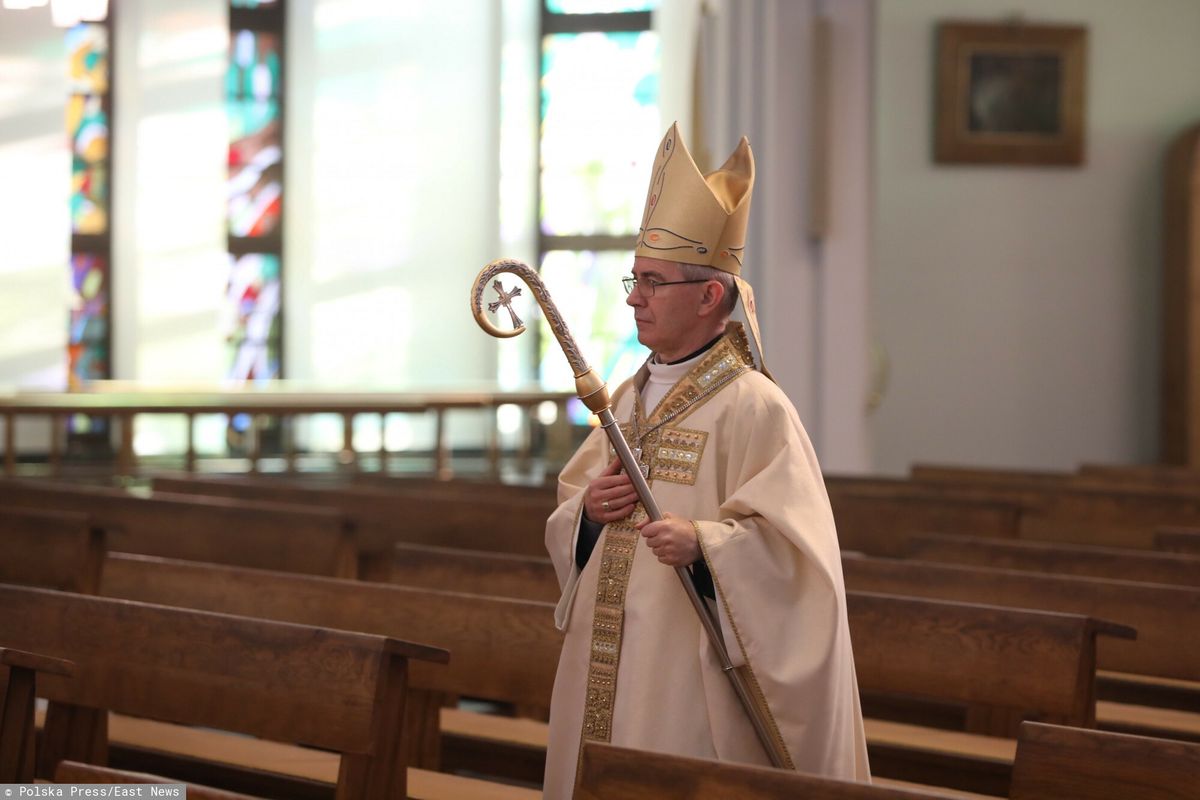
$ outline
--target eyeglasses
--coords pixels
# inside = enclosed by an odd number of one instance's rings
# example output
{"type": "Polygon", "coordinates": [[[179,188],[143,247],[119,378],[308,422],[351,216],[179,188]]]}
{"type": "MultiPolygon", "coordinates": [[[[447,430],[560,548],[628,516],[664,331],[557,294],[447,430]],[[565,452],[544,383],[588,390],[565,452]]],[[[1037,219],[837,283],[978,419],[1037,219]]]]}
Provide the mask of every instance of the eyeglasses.
{"type": "Polygon", "coordinates": [[[710,279],[700,279],[669,281],[660,281],[650,278],[640,280],[631,276],[625,276],[622,280],[626,293],[630,295],[636,287],[642,296],[647,299],[653,297],[656,289],[662,286],[696,283],[706,283],[710,279]]]}

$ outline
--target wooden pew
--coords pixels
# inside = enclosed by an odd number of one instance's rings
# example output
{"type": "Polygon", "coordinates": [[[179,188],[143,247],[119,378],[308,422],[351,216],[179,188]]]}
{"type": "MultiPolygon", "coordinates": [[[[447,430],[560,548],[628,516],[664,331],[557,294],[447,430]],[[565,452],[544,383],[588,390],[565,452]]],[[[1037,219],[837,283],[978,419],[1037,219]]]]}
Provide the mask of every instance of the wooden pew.
{"type": "Polygon", "coordinates": [[[35,732],[34,727],[35,695],[38,674],[68,676],[74,673],[74,664],[68,661],[22,650],[0,647],[0,673],[7,672],[0,681],[0,783],[33,783],[35,770],[34,753],[35,732]]]}
{"type": "Polygon", "coordinates": [[[1159,464],[1125,465],[1107,464],[1082,464],[1079,469],[1079,475],[1089,480],[1110,482],[1119,485],[1139,485],[1152,488],[1182,488],[1200,492],[1200,471],[1183,467],[1159,464]]]}
{"type": "MultiPolygon", "coordinates": [[[[413,663],[411,679],[413,698],[415,736],[415,764],[429,768],[446,767],[439,752],[438,715],[442,695],[465,695],[528,708],[548,709],[562,637],[553,625],[553,604],[264,571],[122,554],[109,555],[101,591],[107,596],[372,633],[428,643],[454,654],[449,666],[413,663]]],[[[501,774],[541,782],[543,754],[526,751],[507,753],[501,774]]],[[[461,759],[460,753],[486,751],[476,742],[453,739],[447,743],[449,766],[461,759]]]]}
{"type": "Polygon", "coordinates": [[[1200,587],[1200,556],[1078,545],[1064,545],[1046,542],[1017,541],[942,534],[926,534],[909,536],[906,557],[923,561],[1124,580],[1131,581],[1200,587]]]}
{"type": "Polygon", "coordinates": [[[969,602],[989,602],[1002,605],[1084,614],[1129,625],[1138,630],[1137,641],[1105,639],[1099,643],[1098,724],[1103,728],[1177,738],[1193,738],[1200,734],[1200,638],[1180,634],[1200,626],[1200,590],[1195,588],[877,558],[844,553],[843,568],[847,588],[969,602]],[[1142,706],[1166,705],[1174,711],[1142,708],[1142,706]]]}
{"type": "Polygon", "coordinates": [[[1200,555],[1200,528],[1163,527],[1156,530],[1154,535],[1155,549],[1166,552],[1180,553],[1194,555],[1200,555]]]}
{"type": "Polygon", "coordinates": [[[826,478],[826,484],[842,549],[860,551],[879,556],[902,556],[907,549],[907,537],[914,533],[935,533],[958,534],[968,532],[976,535],[1003,538],[1016,538],[1019,532],[1022,507],[1013,502],[988,502],[976,499],[949,498],[935,493],[922,493],[910,487],[891,487],[884,489],[852,479],[826,478]]]}
{"type": "Polygon", "coordinates": [[[841,559],[846,586],[852,591],[871,591],[967,602],[988,602],[1000,605],[1081,614],[1132,626],[1138,631],[1136,640],[1106,639],[1099,644],[1099,666],[1109,670],[1188,680],[1200,680],[1200,637],[1180,636],[1182,630],[1200,630],[1200,589],[1070,576],[1053,575],[860,556],[848,554],[841,559]]]}
{"type": "Polygon", "coordinates": [[[0,583],[12,582],[66,591],[94,594],[98,591],[105,546],[104,530],[93,524],[86,514],[19,509],[7,506],[0,509],[0,583]]]}
{"type": "Polygon", "coordinates": [[[514,487],[458,481],[445,482],[399,481],[395,490],[363,485],[332,485],[327,482],[300,482],[283,478],[257,477],[220,478],[206,477],[181,479],[164,476],[153,478],[154,493],[187,494],[321,506],[352,516],[359,526],[359,547],[365,554],[389,553],[393,544],[399,542],[495,551],[523,555],[544,555],[545,520],[554,508],[553,495],[523,487],[514,487]]]}
{"type": "Polygon", "coordinates": [[[32,481],[0,480],[0,505],[13,508],[51,509],[85,514],[106,531],[107,547],[111,550],[341,577],[357,576],[357,552],[354,529],[346,517],[334,510],[220,498],[161,494],[151,498],[138,497],[122,490],[32,481]]]}
{"type": "Polygon", "coordinates": [[[49,700],[37,774],[49,778],[61,759],[104,764],[107,750],[106,711],[237,732],[269,740],[302,744],[341,753],[338,798],[403,797],[406,783],[405,742],[398,723],[403,717],[410,659],[445,663],[446,651],[381,637],[5,584],[0,587],[0,641],[76,662],[75,677],[47,676],[37,691],[49,700]]]}
{"type": "Polygon", "coordinates": [[[1098,635],[1132,639],[1136,634],[1131,628],[1079,615],[1025,610],[970,603],[931,602],[918,598],[854,591],[846,595],[860,691],[865,695],[882,692],[978,706],[967,717],[968,731],[1015,738],[1018,720],[1031,717],[1082,726],[1094,726],[1096,649],[1098,635]]]}
{"type": "Polygon", "coordinates": [[[825,478],[844,547],[880,555],[898,555],[904,545],[888,544],[908,533],[957,533],[1143,549],[1154,548],[1154,529],[1165,526],[1200,527],[1200,496],[1195,493],[1073,485],[1049,488],[1032,484],[1009,485],[986,482],[966,482],[837,477],[825,478]],[[946,515],[963,503],[999,504],[1015,516],[1015,524],[997,530],[994,521],[989,528],[983,519],[973,523],[965,519],[950,525],[946,515]],[[891,517],[879,510],[866,522],[855,518],[859,507],[886,506],[896,507],[891,517]],[[900,517],[904,500],[930,519],[913,518],[913,510],[900,517]],[[854,541],[855,536],[863,537],[864,543],[854,541]]]}
{"type": "Polygon", "coordinates": [[[1076,476],[1069,472],[1050,470],[1030,470],[1010,468],[977,467],[960,465],[918,463],[911,464],[908,476],[915,482],[943,482],[948,483],[1028,487],[1034,486],[1049,489],[1067,488],[1076,480],[1076,476]]]}
{"type": "Polygon", "coordinates": [[[547,556],[528,556],[444,547],[436,547],[402,543],[394,546],[390,560],[380,557],[364,567],[362,579],[418,588],[436,589],[556,603],[561,594],[553,564],[547,556]]]}
{"type": "Polygon", "coordinates": [[[786,770],[647,752],[588,741],[583,747],[575,800],[658,800],[665,797],[718,798],[725,800],[792,800],[797,797],[806,800],[930,800],[949,797],[933,790],[927,792],[877,786],[867,783],[834,780],[786,770]]]}
{"type": "Polygon", "coordinates": [[[1021,727],[1010,795],[1011,800],[1150,800],[1194,800],[1200,796],[1200,744],[1026,722],[1021,727]]]}
{"type": "MultiPolygon", "coordinates": [[[[53,778],[56,784],[115,784],[120,785],[181,783],[174,780],[158,776],[71,761],[60,761],[56,769],[53,778]]],[[[186,790],[188,800],[256,800],[250,796],[212,788],[188,782],[186,790]]]]}
{"type": "MultiPolygon", "coordinates": [[[[201,608],[386,633],[446,647],[456,654],[448,669],[413,668],[412,687],[534,706],[548,706],[561,639],[552,622],[552,604],[484,597],[114,554],[105,572],[103,591],[108,595],[201,608]]],[[[1030,714],[1085,723],[1092,718],[1094,635],[1111,630],[1084,617],[863,595],[851,599],[851,623],[863,691],[914,694],[983,707],[973,722],[977,730],[1010,731],[1013,718],[1030,714]],[[960,659],[970,653],[970,677],[947,678],[944,659],[960,659]]],[[[470,754],[472,769],[480,773],[540,777],[544,754],[544,727],[507,738],[503,731],[480,732],[468,715],[441,713],[442,722],[451,721],[447,745],[461,764],[470,754]]],[[[922,758],[941,770],[975,770],[984,774],[973,779],[988,787],[1004,786],[1007,764],[1002,745],[999,756],[978,756],[979,749],[996,749],[976,736],[970,757],[921,744],[922,758]]],[[[888,725],[886,749],[893,762],[900,762],[909,744],[904,737],[922,738],[922,730],[888,725]]],[[[928,767],[905,774],[930,775],[928,767]]],[[[530,720],[518,720],[526,728],[537,725],[530,720]]]]}

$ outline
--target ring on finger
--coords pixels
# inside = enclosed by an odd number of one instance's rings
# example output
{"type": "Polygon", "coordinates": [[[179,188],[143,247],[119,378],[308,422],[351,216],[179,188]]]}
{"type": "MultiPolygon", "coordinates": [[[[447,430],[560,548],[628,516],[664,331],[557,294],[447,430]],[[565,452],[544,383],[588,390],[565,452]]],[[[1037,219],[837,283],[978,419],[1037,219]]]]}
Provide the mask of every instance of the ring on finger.
{"type": "Polygon", "coordinates": [[[610,503],[607,501],[602,501],[601,505],[604,511],[607,512],[611,510],[610,503]]]}

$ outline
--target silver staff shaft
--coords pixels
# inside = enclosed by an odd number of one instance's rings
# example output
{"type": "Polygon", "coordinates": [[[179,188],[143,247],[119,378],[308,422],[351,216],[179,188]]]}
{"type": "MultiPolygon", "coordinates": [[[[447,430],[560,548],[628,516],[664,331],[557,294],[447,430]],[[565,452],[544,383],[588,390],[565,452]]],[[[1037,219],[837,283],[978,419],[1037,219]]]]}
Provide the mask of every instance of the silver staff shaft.
{"type": "MultiPolygon", "coordinates": [[[[525,327],[512,308],[511,302],[520,292],[519,288],[506,293],[497,279],[493,285],[499,296],[498,302],[489,304],[489,310],[497,311],[503,306],[511,317],[514,329],[506,331],[495,326],[484,314],[483,293],[489,281],[494,280],[499,273],[508,272],[522,279],[530,288],[574,372],[577,392],[582,402],[597,416],[633,485],[649,518],[655,522],[664,518],[638,463],[614,418],[606,385],[587,364],[538,274],[526,264],[514,259],[500,259],[485,266],[478,275],[471,291],[471,310],[479,326],[493,336],[507,338],[523,332],[525,327]]],[[[750,719],[761,744],[774,766],[783,768],[788,766],[785,752],[764,717],[764,710],[755,699],[741,670],[733,666],[718,625],[709,608],[696,590],[688,568],[676,567],[675,571],[710,643],[718,655],[721,666],[750,719]]]]}

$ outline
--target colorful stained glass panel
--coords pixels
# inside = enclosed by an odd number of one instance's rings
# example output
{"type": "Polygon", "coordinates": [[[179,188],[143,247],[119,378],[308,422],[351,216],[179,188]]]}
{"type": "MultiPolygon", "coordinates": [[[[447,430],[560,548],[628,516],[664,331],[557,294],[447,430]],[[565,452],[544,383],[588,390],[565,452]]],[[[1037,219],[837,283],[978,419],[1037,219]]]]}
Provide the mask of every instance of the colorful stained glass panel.
{"type": "Polygon", "coordinates": [[[227,342],[229,346],[229,366],[227,377],[235,381],[264,381],[280,376],[280,314],[281,292],[279,256],[274,254],[248,254],[238,257],[230,256],[231,266],[223,310],[227,342]]]}
{"type": "Polygon", "coordinates": [[[637,233],[654,152],[662,133],[659,105],[660,40],[654,32],[557,34],[544,37],[542,75],[541,214],[542,232],[551,235],[592,234],[628,235],[637,233]]]}
{"type": "Polygon", "coordinates": [[[279,38],[276,34],[243,30],[231,32],[231,55],[226,77],[226,93],[229,100],[251,98],[258,100],[278,98],[280,91],[281,64],[279,38]]]}
{"type": "Polygon", "coordinates": [[[237,237],[258,237],[272,234],[279,226],[282,202],[282,148],[278,102],[280,67],[279,37],[273,34],[241,30],[231,35],[231,53],[227,77],[227,107],[230,127],[228,221],[230,235],[237,237]]]}
{"type": "Polygon", "coordinates": [[[109,129],[100,98],[93,96],[73,95],[68,101],[67,124],[72,144],[72,189],[70,202],[71,208],[72,232],[82,234],[103,234],[108,230],[107,210],[108,188],[107,160],[109,151],[109,129]]]}
{"type": "Polygon", "coordinates": [[[74,254],[71,258],[71,278],[72,290],[69,317],[68,360],[68,389],[79,390],[84,381],[107,378],[109,374],[108,327],[109,321],[109,273],[107,261],[100,256],[88,254],[74,254]]]}
{"type": "Polygon", "coordinates": [[[70,91],[79,94],[102,94],[108,91],[109,85],[108,58],[109,46],[107,29],[101,24],[78,24],[67,30],[66,43],[68,55],[68,74],[70,91]]]}
{"type": "MultiPolygon", "coordinates": [[[[638,342],[632,309],[625,304],[626,295],[620,279],[630,273],[633,257],[630,251],[550,251],[544,255],[541,266],[541,276],[588,363],[612,386],[634,373],[649,354],[648,350],[638,342]]],[[[575,388],[573,372],[543,318],[540,322],[540,381],[546,390],[567,390],[575,388]]],[[[587,413],[585,408],[580,416],[573,414],[574,422],[586,421],[587,413]]]]}
{"type": "Polygon", "coordinates": [[[230,141],[228,159],[228,221],[230,234],[239,237],[267,236],[278,228],[282,209],[282,149],[277,103],[272,101],[240,100],[227,103],[230,131],[230,141]]]}

